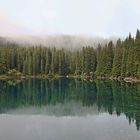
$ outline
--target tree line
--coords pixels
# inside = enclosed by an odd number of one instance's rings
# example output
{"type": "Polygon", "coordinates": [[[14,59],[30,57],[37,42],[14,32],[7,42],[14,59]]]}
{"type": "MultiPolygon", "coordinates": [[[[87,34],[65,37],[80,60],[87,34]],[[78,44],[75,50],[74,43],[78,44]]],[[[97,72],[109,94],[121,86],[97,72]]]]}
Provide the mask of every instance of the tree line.
{"type": "Polygon", "coordinates": [[[70,75],[86,75],[88,76],[93,75],[105,77],[111,77],[109,76],[117,77],[121,76],[126,77],[130,76],[140,78],[140,31],[137,30],[135,38],[130,35],[123,40],[119,39],[114,44],[111,40],[108,44],[103,45],[99,44],[98,47],[90,46],[86,46],[81,49],[73,51],[67,50],[65,48],[59,49],[55,47],[34,46],[30,47],[26,46],[24,47],[14,43],[8,43],[4,44],[0,43],[0,74],[5,74],[9,71],[13,69],[26,75],[30,75],[45,74],[45,75],[52,74],[65,75],[63,76],[70,75]]]}

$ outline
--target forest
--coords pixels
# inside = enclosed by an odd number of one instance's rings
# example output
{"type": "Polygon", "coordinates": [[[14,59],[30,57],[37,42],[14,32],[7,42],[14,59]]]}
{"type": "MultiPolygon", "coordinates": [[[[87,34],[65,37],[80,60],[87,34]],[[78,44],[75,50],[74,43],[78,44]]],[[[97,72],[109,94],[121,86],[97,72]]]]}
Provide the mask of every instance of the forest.
{"type": "Polygon", "coordinates": [[[68,50],[64,48],[49,47],[40,45],[41,46],[33,46],[29,47],[20,45],[16,43],[0,43],[0,75],[30,75],[34,76],[39,75],[55,75],[66,76],[68,75],[79,76],[106,77],[112,77],[116,78],[121,76],[122,77],[127,77],[140,78],[140,31],[137,30],[135,38],[130,35],[123,40],[119,39],[114,44],[113,41],[109,41],[108,43],[104,45],[98,44],[98,47],[92,46],[83,46],[83,48],[74,51],[68,50]]]}

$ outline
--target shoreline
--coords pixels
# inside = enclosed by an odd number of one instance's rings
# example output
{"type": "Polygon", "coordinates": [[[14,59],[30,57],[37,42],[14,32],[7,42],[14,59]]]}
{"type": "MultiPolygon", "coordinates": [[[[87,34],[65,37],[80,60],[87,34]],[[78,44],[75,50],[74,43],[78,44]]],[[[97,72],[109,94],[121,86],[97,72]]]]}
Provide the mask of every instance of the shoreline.
{"type": "Polygon", "coordinates": [[[56,75],[52,76],[42,75],[31,75],[17,76],[10,76],[4,75],[0,75],[0,80],[17,80],[15,79],[19,80],[30,79],[55,79],[65,77],[65,76],[56,75]]]}
{"type": "Polygon", "coordinates": [[[118,77],[120,78],[112,77],[101,77],[99,76],[94,78],[91,76],[74,75],[69,75],[65,76],[59,75],[50,75],[52,76],[46,75],[32,75],[16,76],[0,75],[0,80],[6,81],[7,80],[18,80],[33,79],[52,79],[67,78],[72,78],[76,79],[89,80],[93,81],[94,80],[108,80],[115,81],[124,82],[122,81],[129,83],[140,83],[140,79],[132,77],[123,77],[125,78],[118,77]]]}

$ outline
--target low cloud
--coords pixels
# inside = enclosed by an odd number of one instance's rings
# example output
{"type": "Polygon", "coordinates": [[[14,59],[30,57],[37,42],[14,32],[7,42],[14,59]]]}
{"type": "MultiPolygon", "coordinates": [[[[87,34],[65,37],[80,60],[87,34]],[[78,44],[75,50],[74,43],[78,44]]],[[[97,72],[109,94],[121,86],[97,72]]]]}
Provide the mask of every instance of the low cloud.
{"type": "Polygon", "coordinates": [[[64,48],[70,50],[82,48],[84,46],[90,46],[97,47],[99,43],[103,45],[111,40],[113,40],[114,44],[116,42],[117,38],[111,38],[107,39],[96,37],[87,36],[73,35],[48,35],[46,36],[27,36],[11,37],[7,37],[8,41],[15,42],[24,46],[30,47],[31,46],[37,46],[41,45],[45,47],[49,47],[64,48]]]}

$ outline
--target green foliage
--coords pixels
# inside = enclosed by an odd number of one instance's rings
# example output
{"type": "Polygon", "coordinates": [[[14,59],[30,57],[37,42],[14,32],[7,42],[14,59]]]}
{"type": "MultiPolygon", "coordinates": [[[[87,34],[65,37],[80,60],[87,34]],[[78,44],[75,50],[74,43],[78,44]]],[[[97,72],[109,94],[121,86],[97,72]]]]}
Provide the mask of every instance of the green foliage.
{"type": "Polygon", "coordinates": [[[6,72],[7,68],[6,69],[6,64],[5,51],[4,49],[0,49],[0,74],[4,74],[6,72]]]}
{"type": "Polygon", "coordinates": [[[100,44],[96,47],[86,46],[81,49],[73,51],[68,50],[63,48],[64,49],[58,49],[54,47],[33,46],[31,47],[22,47],[16,44],[8,43],[4,48],[0,43],[0,74],[6,74],[8,70],[8,75],[20,76],[23,72],[24,75],[60,75],[64,76],[69,75],[74,75],[78,76],[82,75],[89,76],[93,73],[93,75],[104,77],[108,77],[112,76],[114,77],[123,76],[140,77],[140,33],[138,29],[135,38],[131,38],[131,33],[123,42],[119,39],[115,45],[111,40],[108,44],[100,45],[100,44]]]}
{"type": "Polygon", "coordinates": [[[7,75],[12,76],[20,76],[24,75],[20,72],[14,69],[10,70],[7,72],[7,75]]]}
{"type": "Polygon", "coordinates": [[[97,67],[96,72],[97,76],[101,76],[106,77],[111,76],[112,67],[114,54],[113,50],[113,46],[114,46],[112,42],[112,41],[108,43],[109,44],[104,46],[106,47],[99,47],[97,51],[98,51],[97,54],[97,67]]]}
{"type": "Polygon", "coordinates": [[[6,63],[4,59],[2,58],[0,58],[0,74],[4,74],[5,73],[7,69],[6,68],[6,63]]]}
{"type": "Polygon", "coordinates": [[[122,47],[121,40],[119,39],[116,44],[116,46],[114,54],[113,64],[112,75],[117,77],[121,75],[121,70],[122,58],[122,54],[123,52],[122,47]]]}

